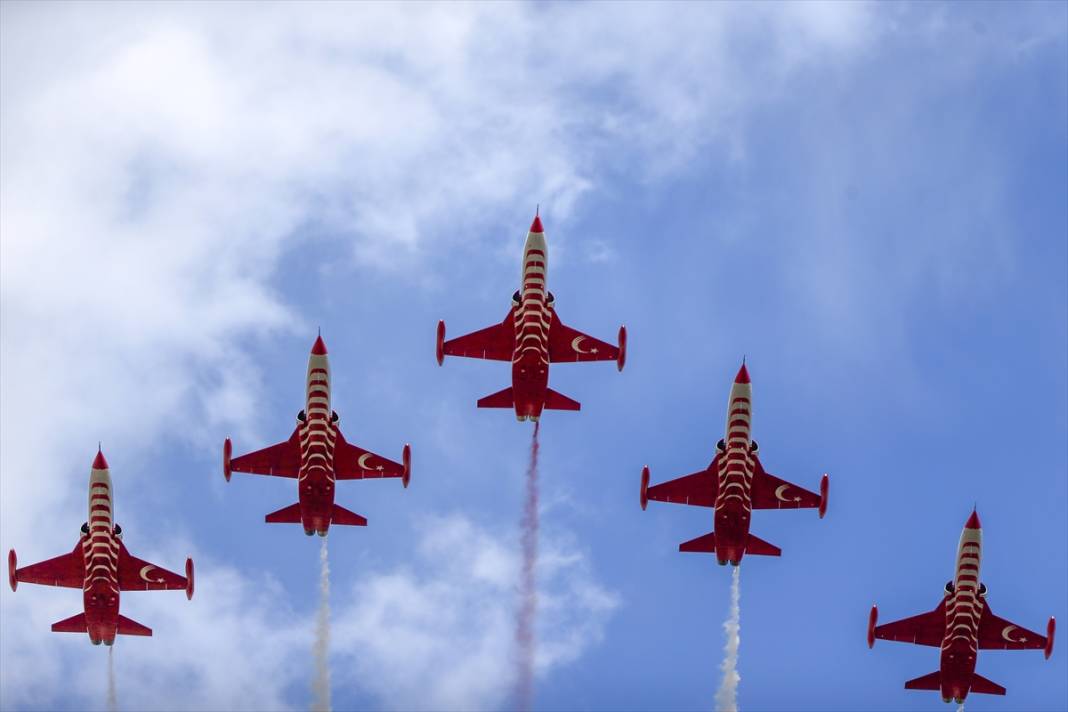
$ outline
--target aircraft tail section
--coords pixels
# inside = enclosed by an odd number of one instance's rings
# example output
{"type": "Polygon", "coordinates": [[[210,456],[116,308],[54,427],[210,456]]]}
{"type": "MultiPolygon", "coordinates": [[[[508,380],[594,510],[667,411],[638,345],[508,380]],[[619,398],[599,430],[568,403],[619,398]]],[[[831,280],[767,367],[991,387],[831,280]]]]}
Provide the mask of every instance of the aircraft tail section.
{"type": "Polygon", "coordinates": [[[716,544],[715,531],[709,533],[683,543],[679,545],[679,552],[708,553],[714,553],[716,549],[716,544]]]}
{"type": "Polygon", "coordinates": [[[772,556],[781,556],[781,549],[751,534],[750,533],[746,546],[746,554],[772,556]]]}
{"type": "Polygon", "coordinates": [[[87,633],[87,625],[84,612],[54,623],[51,627],[52,632],[87,633]]]}
{"type": "Polygon", "coordinates": [[[270,523],[296,523],[298,524],[302,522],[301,511],[301,506],[299,502],[266,515],[265,522],[270,523]]]}
{"type": "Polygon", "coordinates": [[[152,630],[146,626],[136,622],[129,618],[119,615],[118,620],[117,633],[123,635],[148,636],[152,636],[152,630]]]}
{"type": "Polygon", "coordinates": [[[513,388],[509,387],[500,391],[482,398],[477,401],[477,407],[482,408],[514,408],[513,388]]]}
{"type": "Polygon", "coordinates": [[[905,689],[920,690],[933,690],[937,691],[941,689],[941,672],[939,670],[911,680],[906,681],[904,685],[905,689]]]}
{"type": "Polygon", "coordinates": [[[549,409],[579,411],[581,407],[580,403],[551,389],[546,388],[546,394],[544,408],[549,409]]]}
{"type": "Polygon", "coordinates": [[[977,674],[973,673],[970,691],[976,693],[996,695],[1005,695],[1007,689],[977,674]]]}
{"type": "Polygon", "coordinates": [[[354,513],[336,504],[333,507],[331,520],[332,524],[358,526],[367,526],[367,519],[360,515],[354,513]]]}

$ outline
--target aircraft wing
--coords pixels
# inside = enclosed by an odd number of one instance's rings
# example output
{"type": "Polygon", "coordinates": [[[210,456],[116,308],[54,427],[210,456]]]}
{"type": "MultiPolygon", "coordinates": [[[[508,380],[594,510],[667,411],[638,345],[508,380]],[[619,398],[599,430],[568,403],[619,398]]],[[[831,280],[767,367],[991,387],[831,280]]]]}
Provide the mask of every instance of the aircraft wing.
{"type": "Polygon", "coordinates": [[[820,495],[788,482],[766,472],[755,454],[753,456],[755,467],[752,494],[752,509],[777,509],[818,508],[822,504],[820,495]]]}
{"type": "Polygon", "coordinates": [[[707,469],[700,471],[650,487],[645,492],[645,499],[696,506],[713,507],[717,498],[718,483],[716,475],[716,459],[707,469]]]}
{"type": "Polygon", "coordinates": [[[230,462],[230,470],[237,472],[292,478],[297,478],[299,474],[301,455],[300,451],[299,428],[295,428],[293,433],[288,440],[251,453],[234,458],[230,462]]]}
{"type": "MultiPolygon", "coordinates": [[[[457,338],[444,341],[440,354],[494,360],[511,361],[513,356],[515,332],[514,321],[514,309],[512,309],[502,322],[457,338]]],[[[439,325],[440,331],[443,335],[443,327],[439,325]]]]}
{"type": "Polygon", "coordinates": [[[942,644],[945,632],[945,600],[943,599],[934,610],[908,618],[874,627],[874,638],[938,647],[942,644]]]}
{"type": "Polygon", "coordinates": [[[38,563],[16,569],[11,577],[18,582],[31,583],[61,587],[82,588],[84,583],[84,560],[82,544],[80,540],[72,552],[38,563]]]}
{"type": "MultiPolygon", "coordinates": [[[[375,478],[405,477],[410,467],[410,460],[407,466],[348,443],[345,439],[340,430],[336,430],[334,457],[335,479],[340,480],[347,480],[375,478]]],[[[406,446],[405,451],[407,460],[409,451],[406,446]]]]}
{"type": "Polygon", "coordinates": [[[1044,636],[1012,623],[993,614],[984,597],[983,602],[983,610],[978,629],[978,644],[980,649],[1004,649],[1009,650],[1032,649],[1044,649],[1047,645],[1047,638],[1044,636]]]}
{"type": "Polygon", "coordinates": [[[186,577],[172,572],[131,555],[121,541],[120,543],[118,565],[118,583],[121,591],[145,590],[183,590],[188,588],[188,581],[186,577]]]}
{"type": "Polygon", "coordinates": [[[619,357],[619,349],[615,346],[599,340],[563,324],[554,308],[552,312],[549,335],[549,356],[550,362],[562,362],[617,361],[619,357]]]}

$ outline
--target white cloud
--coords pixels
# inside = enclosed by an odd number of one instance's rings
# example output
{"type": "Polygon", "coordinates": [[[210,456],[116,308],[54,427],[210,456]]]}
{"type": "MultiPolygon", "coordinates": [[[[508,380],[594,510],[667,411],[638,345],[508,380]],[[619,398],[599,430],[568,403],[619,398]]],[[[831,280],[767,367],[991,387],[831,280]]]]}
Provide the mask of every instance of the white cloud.
{"type": "MultiPolygon", "coordinates": [[[[370,572],[343,598],[353,602],[334,617],[335,681],[370,691],[388,708],[446,710],[498,709],[508,705],[515,678],[514,642],[519,560],[515,536],[484,530],[462,516],[455,515],[422,521],[418,528],[426,533],[420,542],[415,561],[387,572],[370,572]]],[[[538,570],[539,594],[535,667],[538,675],[572,661],[601,639],[604,626],[619,604],[619,597],[596,582],[585,554],[552,537],[542,536],[538,570]]]]}
{"type": "MultiPolygon", "coordinates": [[[[0,540],[30,562],[66,550],[83,515],[83,475],[99,438],[110,451],[143,455],[158,447],[166,433],[215,449],[221,425],[254,433],[263,378],[251,358],[256,340],[299,327],[304,316],[285,303],[275,285],[286,276],[281,258],[319,232],[352,244],[353,257],[423,285],[434,280],[416,268],[428,243],[459,240],[537,200],[561,223],[599,183],[598,175],[672,170],[699,147],[715,142],[739,153],[745,107],[767,100],[794,68],[865,44],[867,7],[838,4],[780,12],[751,6],[447,5],[324,4],[320,5],[50,5],[0,4],[0,540]]],[[[4,690],[45,690],[70,672],[46,624],[71,612],[54,610],[61,599],[36,591],[1,597],[0,683],[4,690]]],[[[213,602],[210,576],[192,608],[153,597],[153,618],[181,617],[183,651],[215,631],[238,631],[242,625],[288,641],[293,635],[275,605],[259,605],[260,589],[233,570],[217,580],[222,600],[213,602]]],[[[270,646],[250,658],[224,646],[225,681],[183,655],[168,658],[160,646],[147,646],[141,673],[175,692],[188,672],[203,683],[189,705],[223,707],[252,679],[289,680],[282,655],[270,646]]],[[[377,600],[406,587],[434,611],[434,627],[401,631],[426,661],[434,660],[465,598],[414,573],[378,579],[377,600]]],[[[468,640],[454,682],[442,681],[435,698],[484,706],[501,697],[500,680],[475,685],[470,672],[505,654],[507,625],[494,619],[496,633],[468,640]]],[[[574,640],[548,638],[538,663],[546,668],[572,660],[597,633],[576,624],[574,640]]],[[[506,563],[489,546],[470,570],[480,590],[499,592],[506,563]]],[[[607,610],[611,603],[590,578],[568,594],[588,610],[607,610]]],[[[249,700],[266,707],[281,704],[279,687],[248,691],[249,700]]],[[[565,610],[549,589],[545,611],[554,617],[565,610]]],[[[555,564],[571,573],[583,563],[564,558],[555,564]]],[[[120,655],[120,673],[136,663],[120,655]]]]}

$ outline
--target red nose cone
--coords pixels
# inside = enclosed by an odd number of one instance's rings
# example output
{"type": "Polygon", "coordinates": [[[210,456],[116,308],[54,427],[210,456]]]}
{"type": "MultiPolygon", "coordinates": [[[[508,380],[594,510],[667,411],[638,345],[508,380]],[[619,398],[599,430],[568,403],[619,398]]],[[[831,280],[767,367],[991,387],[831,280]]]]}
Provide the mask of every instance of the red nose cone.
{"type": "Polygon", "coordinates": [[[981,527],[979,518],[976,511],[974,509],[966,523],[966,528],[975,529],[980,529],[981,527]]]}
{"type": "Polygon", "coordinates": [[[536,215],[534,219],[530,228],[529,232],[534,233],[542,233],[544,232],[542,224],[540,220],[540,216],[536,215]]]}
{"type": "Polygon", "coordinates": [[[108,469],[108,464],[105,458],[100,450],[98,448],[98,452],[94,460],[92,465],[92,469],[97,470],[104,470],[108,469]]]}
{"type": "Polygon", "coordinates": [[[311,353],[315,355],[327,355],[327,350],[325,344],[320,335],[317,338],[312,348],[311,353]]]}
{"type": "Polygon", "coordinates": [[[735,383],[747,384],[750,383],[750,378],[745,364],[743,363],[735,378],[735,383]]]}

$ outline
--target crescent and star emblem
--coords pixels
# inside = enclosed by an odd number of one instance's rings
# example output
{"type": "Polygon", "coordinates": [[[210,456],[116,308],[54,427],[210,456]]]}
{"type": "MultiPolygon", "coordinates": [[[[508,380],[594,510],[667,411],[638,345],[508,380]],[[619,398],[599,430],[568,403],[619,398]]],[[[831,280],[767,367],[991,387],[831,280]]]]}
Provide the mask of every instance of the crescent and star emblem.
{"type": "Polygon", "coordinates": [[[367,463],[366,459],[372,457],[372,453],[363,453],[359,458],[357,462],[359,468],[366,470],[375,470],[380,471],[384,469],[381,465],[373,467],[367,463]]]}
{"type": "Polygon", "coordinates": [[[139,573],[140,574],[140,578],[146,582],[153,583],[164,583],[164,578],[148,578],[148,572],[153,569],[158,568],[153,565],[147,565],[142,567],[139,573]]]}
{"type": "Polygon", "coordinates": [[[1019,627],[1015,625],[1009,625],[1002,629],[1002,638],[1008,642],[1015,643],[1021,643],[1026,642],[1026,638],[1022,638],[1018,640],[1014,639],[1010,637],[1010,633],[1019,627]]]}
{"type": "Polygon", "coordinates": [[[791,500],[784,497],[783,492],[788,489],[789,485],[780,485],[774,492],[775,496],[779,501],[786,502],[794,501],[795,502],[800,501],[800,496],[795,497],[791,500]]]}
{"type": "Polygon", "coordinates": [[[598,352],[596,348],[593,348],[588,351],[583,351],[580,347],[581,343],[588,337],[580,335],[574,338],[571,343],[572,350],[579,354],[595,354],[598,352]]]}

